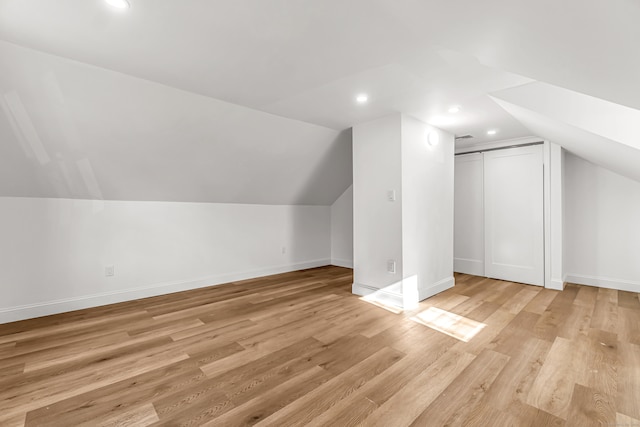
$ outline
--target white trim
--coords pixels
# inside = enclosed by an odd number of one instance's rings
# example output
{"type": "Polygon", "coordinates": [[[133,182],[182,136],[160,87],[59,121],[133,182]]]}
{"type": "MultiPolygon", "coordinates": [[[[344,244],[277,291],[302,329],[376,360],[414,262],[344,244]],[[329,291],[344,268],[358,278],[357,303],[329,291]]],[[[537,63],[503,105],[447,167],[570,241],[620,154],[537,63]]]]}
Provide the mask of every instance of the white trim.
{"type": "Polygon", "coordinates": [[[127,301],[217,285],[226,283],[282,273],[330,265],[330,259],[321,259],[293,264],[270,267],[262,269],[243,272],[237,272],[178,282],[167,282],[123,290],[56,300],[33,304],[4,308],[0,309],[0,324],[77,310],[95,307],[127,301]]]}
{"type": "Polygon", "coordinates": [[[353,260],[348,260],[332,258],[331,261],[331,265],[353,269],[353,260]]]}
{"type": "Polygon", "coordinates": [[[567,274],[565,281],[569,283],[574,283],[582,285],[592,286],[632,292],[640,292],[640,282],[618,279],[600,277],[574,274],[567,274]]]}
{"type": "Polygon", "coordinates": [[[393,292],[388,290],[376,288],[371,286],[356,283],[352,283],[352,293],[361,296],[367,296],[372,294],[376,294],[377,300],[383,303],[389,304],[400,308],[404,308],[404,301],[402,293],[393,292]]]}
{"type": "Polygon", "coordinates": [[[506,147],[517,145],[543,142],[542,138],[530,136],[532,137],[526,137],[503,140],[478,143],[471,143],[468,145],[464,143],[456,143],[455,154],[459,154],[483,150],[506,147]]]}
{"type": "Polygon", "coordinates": [[[561,146],[545,141],[545,256],[545,288],[557,290],[563,290],[564,284],[560,277],[563,275],[563,244],[564,227],[563,198],[563,155],[561,146]]]}
{"type": "MultiPolygon", "coordinates": [[[[352,287],[352,293],[358,295],[365,297],[369,295],[375,294],[376,300],[382,303],[392,305],[404,309],[412,309],[417,302],[413,301],[406,301],[402,293],[391,291],[386,288],[378,288],[353,282],[352,287]]],[[[455,278],[451,276],[426,287],[419,287],[417,291],[418,302],[449,289],[455,285],[455,278]]]]}
{"type": "Polygon", "coordinates": [[[421,301],[432,296],[451,288],[455,286],[455,277],[451,276],[441,280],[430,286],[426,287],[419,287],[418,292],[419,300],[421,301]]]}
{"type": "Polygon", "coordinates": [[[561,280],[557,279],[550,279],[548,283],[545,287],[547,289],[562,291],[564,290],[564,288],[565,282],[561,280]]]}
{"type": "Polygon", "coordinates": [[[478,276],[484,276],[484,260],[479,260],[459,258],[454,258],[454,272],[456,272],[478,276]]]}
{"type": "Polygon", "coordinates": [[[551,203],[551,149],[549,141],[545,141],[543,147],[543,213],[544,217],[543,224],[543,232],[544,240],[543,245],[544,255],[544,277],[542,286],[546,288],[553,289],[551,274],[551,212],[552,208],[551,203]]]}

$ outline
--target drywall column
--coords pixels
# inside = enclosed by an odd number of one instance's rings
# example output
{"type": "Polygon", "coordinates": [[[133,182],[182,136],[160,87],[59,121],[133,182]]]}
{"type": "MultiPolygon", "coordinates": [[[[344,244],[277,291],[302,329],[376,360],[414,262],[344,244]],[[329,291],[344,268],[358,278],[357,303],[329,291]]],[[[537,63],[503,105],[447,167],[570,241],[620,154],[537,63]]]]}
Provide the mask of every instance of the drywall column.
{"type": "Polygon", "coordinates": [[[454,171],[454,136],[410,117],[402,116],[402,187],[403,279],[405,307],[454,286],[453,269],[454,171]],[[417,292],[417,299],[412,292],[417,292]]]}
{"type": "Polygon", "coordinates": [[[352,292],[359,295],[375,294],[381,301],[399,306],[403,306],[402,291],[402,203],[401,132],[401,115],[392,115],[353,127],[353,201],[354,245],[354,282],[352,292]],[[389,262],[395,262],[395,271],[390,273],[387,269],[389,262]]]}
{"type": "Polygon", "coordinates": [[[425,298],[453,286],[453,195],[454,151],[453,136],[415,119],[397,114],[355,126],[353,130],[354,172],[354,293],[361,295],[375,294],[381,301],[408,308],[425,298]]]}

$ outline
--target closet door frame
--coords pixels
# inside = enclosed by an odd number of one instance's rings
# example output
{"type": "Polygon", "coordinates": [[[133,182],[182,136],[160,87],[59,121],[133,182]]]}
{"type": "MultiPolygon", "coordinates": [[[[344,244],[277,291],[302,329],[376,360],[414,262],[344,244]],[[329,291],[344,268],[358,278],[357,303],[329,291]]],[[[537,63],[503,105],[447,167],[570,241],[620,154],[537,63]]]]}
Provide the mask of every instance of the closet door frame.
{"type": "Polygon", "coordinates": [[[519,146],[534,145],[543,145],[544,191],[544,224],[545,288],[563,291],[565,283],[565,272],[563,256],[563,246],[562,237],[564,228],[562,198],[564,161],[564,151],[561,146],[535,137],[523,138],[477,144],[472,146],[460,147],[456,149],[456,155],[461,155],[475,153],[483,153],[493,150],[519,146]]]}

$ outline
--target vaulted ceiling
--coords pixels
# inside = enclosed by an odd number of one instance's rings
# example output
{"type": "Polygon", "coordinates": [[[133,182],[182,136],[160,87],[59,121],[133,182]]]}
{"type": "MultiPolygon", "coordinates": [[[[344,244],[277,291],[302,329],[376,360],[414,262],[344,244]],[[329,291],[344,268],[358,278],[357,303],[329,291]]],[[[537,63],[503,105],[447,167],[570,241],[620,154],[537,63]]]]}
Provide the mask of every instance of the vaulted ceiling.
{"type": "Polygon", "coordinates": [[[539,1],[331,0],[130,0],[130,10],[113,10],[102,0],[0,0],[0,196],[56,197],[281,204],[331,204],[351,183],[351,125],[399,111],[453,132],[475,136],[469,143],[534,135],[556,142],[588,159],[629,176],[638,148],[625,142],[611,119],[596,131],[589,126],[603,110],[615,114],[640,110],[640,56],[638,52],[640,4],[637,0],[539,1]],[[562,111],[586,99],[594,99],[581,114],[594,120],[576,120],[562,111]],[[597,155],[608,145],[622,154],[632,150],[626,161],[597,155]],[[358,93],[368,93],[369,103],[360,106],[353,100],[358,93]],[[457,115],[446,112],[452,104],[463,107],[457,115]],[[495,137],[485,134],[489,128],[499,130],[495,137]]]}

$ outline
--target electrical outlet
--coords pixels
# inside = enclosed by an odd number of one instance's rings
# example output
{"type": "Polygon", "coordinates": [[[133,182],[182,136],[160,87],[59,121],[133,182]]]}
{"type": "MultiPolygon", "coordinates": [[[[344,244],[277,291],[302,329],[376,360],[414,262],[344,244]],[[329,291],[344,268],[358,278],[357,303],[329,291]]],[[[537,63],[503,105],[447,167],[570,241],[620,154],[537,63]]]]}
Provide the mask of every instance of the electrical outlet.
{"type": "Polygon", "coordinates": [[[282,254],[286,254],[286,247],[284,246],[282,246],[281,251],[282,254]]]}
{"type": "Polygon", "coordinates": [[[112,265],[105,267],[105,276],[107,277],[114,276],[114,266],[112,265]]]}
{"type": "Polygon", "coordinates": [[[387,195],[388,202],[389,201],[395,201],[396,199],[396,195],[395,190],[388,190],[387,195]]]}
{"type": "Polygon", "coordinates": [[[395,274],[396,272],[396,264],[395,260],[388,260],[387,263],[387,269],[388,273],[395,274]]]}

